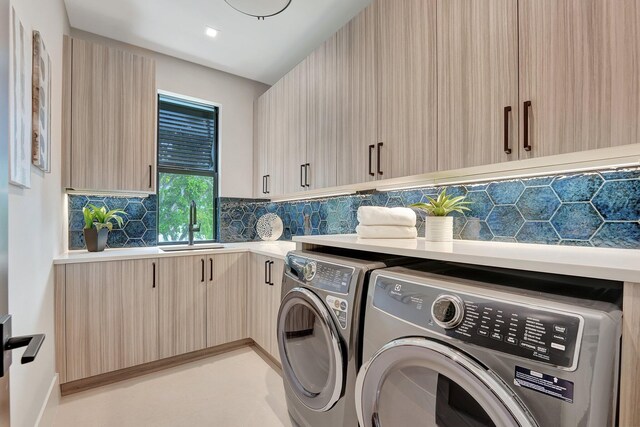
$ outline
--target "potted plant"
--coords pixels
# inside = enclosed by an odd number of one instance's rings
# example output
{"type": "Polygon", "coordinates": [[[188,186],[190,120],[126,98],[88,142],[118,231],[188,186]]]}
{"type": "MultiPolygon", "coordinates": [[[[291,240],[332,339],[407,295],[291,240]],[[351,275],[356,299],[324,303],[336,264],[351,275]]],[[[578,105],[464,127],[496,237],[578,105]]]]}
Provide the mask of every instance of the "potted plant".
{"type": "Polygon", "coordinates": [[[126,215],[125,211],[116,209],[109,211],[104,207],[99,208],[91,204],[83,208],[83,212],[85,225],[83,230],[86,244],[87,250],[91,252],[99,252],[105,249],[109,230],[110,231],[113,227],[112,219],[121,227],[123,223],[123,218],[119,215],[123,214],[126,215]]]}
{"type": "Polygon", "coordinates": [[[445,188],[436,199],[426,196],[430,203],[416,203],[409,206],[422,210],[428,214],[425,224],[425,236],[426,240],[436,242],[451,242],[453,239],[453,217],[448,215],[453,212],[463,213],[469,209],[466,205],[471,203],[464,201],[465,196],[448,196],[445,188]]]}

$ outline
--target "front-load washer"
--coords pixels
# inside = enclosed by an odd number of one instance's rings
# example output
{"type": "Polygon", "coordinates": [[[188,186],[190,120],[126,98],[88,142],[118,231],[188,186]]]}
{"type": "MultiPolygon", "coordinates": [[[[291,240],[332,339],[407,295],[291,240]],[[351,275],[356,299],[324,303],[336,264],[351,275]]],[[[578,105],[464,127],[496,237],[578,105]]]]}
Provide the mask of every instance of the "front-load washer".
{"type": "MultiPolygon", "coordinates": [[[[364,363],[358,374],[356,389],[356,407],[361,427],[438,426],[602,427],[615,425],[618,369],[621,329],[621,312],[617,304],[550,294],[532,290],[560,288],[571,291],[556,275],[550,280],[540,275],[491,272],[492,284],[469,278],[487,276],[471,269],[453,266],[438,267],[434,264],[417,270],[399,267],[375,271],[371,276],[366,303],[363,348],[364,363]]],[[[616,284],[605,283],[602,295],[616,293],[616,284]]]]}
{"type": "Polygon", "coordinates": [[[281,304],[277,318],[277,336],[288,410],[292,421],[299,426],[319,427],[332,426],[357,427],[357,418],[353,399],[356,375],[360,364],[359,330],[362,322],[361,311],[364,295],[363,290],[371,271],[389,265],[383,259],[372,261],[377,256],[369,254],[368,260],[312,252],[292,251],[286,257],[281,304]]]}

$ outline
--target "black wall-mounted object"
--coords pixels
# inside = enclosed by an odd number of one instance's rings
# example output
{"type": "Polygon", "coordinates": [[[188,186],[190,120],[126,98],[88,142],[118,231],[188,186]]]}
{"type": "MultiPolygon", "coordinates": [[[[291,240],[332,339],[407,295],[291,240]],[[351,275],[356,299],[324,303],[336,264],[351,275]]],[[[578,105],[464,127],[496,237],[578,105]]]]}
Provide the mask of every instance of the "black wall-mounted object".
{"type": "Polygon", "coordinates": [[[8,371],[12,361],[11,354],[11,350],[23,347],[27,347],[22,356],[21,360],[21,364],[26,364],[34,361],[45,339],[45,334],[38,334],[25,336],[11,337],[12,332],[11,325],[11,315],[4,315],[0,317],[0,337],[2,337],[2,356],[3,362],[0,366],[0,377],[3,377],[8,371]]]}

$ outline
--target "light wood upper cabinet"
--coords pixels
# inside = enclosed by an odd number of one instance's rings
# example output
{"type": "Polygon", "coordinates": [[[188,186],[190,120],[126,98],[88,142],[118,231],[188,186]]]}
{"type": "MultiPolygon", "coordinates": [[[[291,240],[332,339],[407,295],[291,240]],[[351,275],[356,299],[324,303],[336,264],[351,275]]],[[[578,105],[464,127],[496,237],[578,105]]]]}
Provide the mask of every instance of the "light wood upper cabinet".
{"type": "Polygon", "coordinates": [[[337,75],[338,79],[337,128],[337,185],[346,185],[375,180],[375,145],[377,141],[377,132],[376,121],[377,117],[376,100],[377,85],[376,78],[376,51],[375,40],[376,16],[374,6],[369,6],[337,32],[337,75]]]}
{"type": "Polygon", "coordinates": [[[437,166],[437,101],[436,0],[377,0],[374,4],[377,10],[377,73],[378,89],[377,94],[378,140],[384,144],[380,149],[382,178],[391,178],[419,174],[434,171],[437,166]]]}
{"type": "Polygon", "coordinates": [[[337,133],[337,105],[338,100],[337,85],[337,38],[335,34],[307,57],[308,64],[307,125],[307,146],[308,180],[309,188],[314,189],[336,186],[336,155],[337,133]]]}
{"type": "Polygon", "coordinates": [[[159,265],[159,345],[160,357],[165,358],[206,348],[206,315],[207,293],[207,255],[201,256],[181,256],[161,258],[159,265]]]}
{"type": "Polygon", "coordinates": [[[237,253],[233,254],[222,254],[208,257],[207,262],[208,274],[207,281],[207,346],[211,347],[242,339],[247,338],[246,317],[246,311],[248,255],[244,253],[237,253]]]}
{"type": "Polygon", "coordinates": [[[153,361],[159,358],[158,351],[158,294],[157,279],[154,275],[158,261],[155,259],[75,264],[66,266],[66,282],[55,286],[65,286],[65,321],[64,326],[66,346],[66,361],[66,381],[71,381],[153,361]]]}
{"type": "Polygon", "coordinates": [[[282,81],[283,103],[283,119],[285,128],[283,138],[283,155],[281,160],[283,164],[283,192],[287,194],[306,190],[304,179],[304,166],[307,162],[307,103],[308,61],[304,60],[285,76],[282,81]]]}
{"type": "Polygon", "coordinates": [[[640,139],[640,2],[633,0],[519,0],[519,33],[520,97],[522,102],[531,101],[530,109],[521,113],[528,116],[528,129],[521,125],[521,138],[527,131],[531,151],[521,151],[521,157],[537,157],[635,143],[640,139]]]}
{"type": "Polygon", "coordinates": [[[266,196],[266,180],[267,170],[266,163],[267,159],[266,155],[267,145],[266,141],[268,130],[268,119],[267,115],[268,109],[268,92],[258,98],[254,103],[254,183],[254,195],[258,198],[266,196]]]}
{"type": "Polygon", "coordinates": [[[518,159],[518,124],[519,112],[518,83],[518,51],[517,0],[437,0],[438,54],[438,169],[445,170],[495,163],[518,159]],[[505,133],[508,140],[505,150],[505,133]]]}
{"type": "Polygon", "coordinates": [[[65,44],[72,53],[66,55],[67,62],[65,71],[70,77],[66,80],[72,90],[66,90],[65,113],[71,117],[66,122],[65,136],[67,140],[65,167],[69,169],[66,174],[68,178],[67,187],[78,189],[147,192],[155,192],[156,142],[156,93],[155,62],[150,59],[124,51],[77,39],[72,39],[65,44]]]}

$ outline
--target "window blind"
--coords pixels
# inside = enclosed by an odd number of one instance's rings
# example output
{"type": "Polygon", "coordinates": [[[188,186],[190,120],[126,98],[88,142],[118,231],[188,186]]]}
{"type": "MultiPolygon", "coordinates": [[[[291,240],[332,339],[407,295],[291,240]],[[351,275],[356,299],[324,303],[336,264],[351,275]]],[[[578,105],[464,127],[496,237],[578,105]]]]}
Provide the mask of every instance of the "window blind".
{"type": "Polygon", "coordinates": [[[215,146],[217,127],[217,108],[181,100],[161,95],[159,99],[158,128],[158,167],[163,169],[210,172],[215,172],[216,163],[215,154],[215,146]]]}

